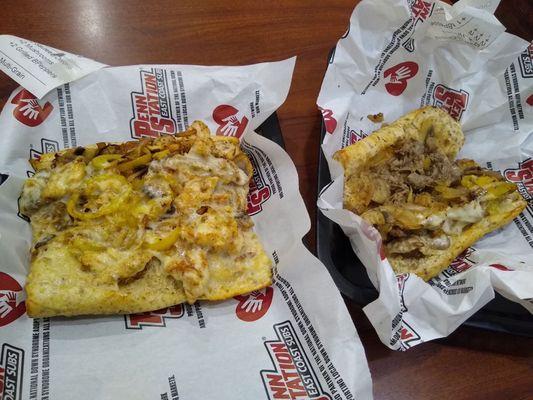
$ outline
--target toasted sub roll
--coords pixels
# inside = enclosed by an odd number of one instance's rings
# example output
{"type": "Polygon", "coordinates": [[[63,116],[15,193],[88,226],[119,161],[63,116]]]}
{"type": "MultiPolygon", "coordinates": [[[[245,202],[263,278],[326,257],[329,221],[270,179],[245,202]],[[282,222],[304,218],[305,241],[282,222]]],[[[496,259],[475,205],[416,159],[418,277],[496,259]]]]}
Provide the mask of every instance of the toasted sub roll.
{"type": "Polygon", "coordinates": [[[427,280],[437,275],[465,250],[488,233],[505,225],[522,212],[527,204],[518,192],[515,185],[506,181],[499,173],[480,167],[474,160],[454,159],[464,143],[464,136],[459,123],[442,110],[434,107],[425,107],[409,113],[365,138],[335,153],[334,158],[341,163],[344,169],[344,208],[351,210],[376,227],[382,236],[386,255],[396,273],[414,273],[427,280]]]}

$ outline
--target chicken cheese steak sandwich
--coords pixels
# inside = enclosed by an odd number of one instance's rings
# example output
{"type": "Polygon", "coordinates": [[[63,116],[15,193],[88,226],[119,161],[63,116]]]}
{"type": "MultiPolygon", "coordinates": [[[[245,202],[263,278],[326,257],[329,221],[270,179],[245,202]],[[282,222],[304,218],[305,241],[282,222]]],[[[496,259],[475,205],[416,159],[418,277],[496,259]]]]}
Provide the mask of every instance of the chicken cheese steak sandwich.
{"type": "Polygon", "coordinates": [[[30,217],[33,236],[31,252],[31,264],[26,286],[28,315],[32,317],[67,316],[89,314],[133,313],[153,310],[184,302],[192,303],[199,299],[220,300],[268,286],[271,282],[271,263],[253,229],[253,223],[246,212],[249,183],[253,171],[250,161],[240,148],[238,138],[211,136],[206,124],[195,122],[190,129],[177,135],[115,144],[102,143],[42,155],[40,159],[30,161],[37,173],[25,182],[20,201],[21,211],[30,217]]]}
{"type": "Polygon", "coordinates": [[[411,112],[367,137],[335,153],[334,158],[340,162],[344,169],[344,207],[359,215],[379,231],[382,238],[386,255],[396,273],[414,273],[427,281],[446,268],[462,252],[486,234],[508,223],[526,207],[526,202],[517,191],[516,186],[504,180],[500,174],[480,167],[475,161],[467,159],[454,159],[464,143],[464,136],[459,124],[443,110],[433,107],[427,107],[411,112]]]}

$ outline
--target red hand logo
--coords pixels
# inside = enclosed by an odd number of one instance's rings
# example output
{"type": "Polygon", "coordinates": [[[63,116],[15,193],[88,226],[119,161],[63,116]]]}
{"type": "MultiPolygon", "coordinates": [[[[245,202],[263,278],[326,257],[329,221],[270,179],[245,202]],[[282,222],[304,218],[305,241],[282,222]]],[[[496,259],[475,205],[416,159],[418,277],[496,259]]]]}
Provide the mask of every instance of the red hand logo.
{"type": "Polygon", "coordinates": [[[332,110],[319,107],[320,112],[321,111],[325,126],[326,132],[332,134],[335,130],[337,125],[337,121],[336,120],[333,116],[333,114],[332,110]]]}
{"type": "Polygon", "coordinates": [[[46,102],[43,108],[41,107],[36,98],[36,97],[23,88],[11,101],[12,104],[16,104],[17,106],[13,111],[13,115],[17,120],[25,125],[32,127],[38,126],[46,119],[53,109],[52,103],[46,102]]]}
{"type": "Polygon", "coordinates": [[[268,287],[259,291],[254,291],[247,295],[243,295],[235,296],[235,299],[239,301],[236,308],[236,314],[239,319],[248,322],[256,321],[266,314],[272,302],[273,295],[273,291],[272,287],[268,287]]]}
{"type": "Polygon", "coordinates": [[[385,87],[388,93],[394,96],[398,96],[403,93],[407,86],[407,81],[416,75],[419,69],[417,63],[413,62],[407,61],[398,64],[388,69],[384,73],[384,78],[390,78],[386,84],[385,82],[385,87]]]}
{"type": "Polygon", "coordinates": [[[24,298],[24,292],[18,282],[9,275],[3,272],[0,272],[0,327],[7,325],[17,319],[26,312],[26,308],[24,298]]]}
{"type": "Polygon", "coordinates": [[[248,118],[236,108],[229,105],[220,105],[213,110],[213,119],[219,126],[216,132],[217,135],[230,136],[240,138],[244,132],[248,122],[248,118]]]}

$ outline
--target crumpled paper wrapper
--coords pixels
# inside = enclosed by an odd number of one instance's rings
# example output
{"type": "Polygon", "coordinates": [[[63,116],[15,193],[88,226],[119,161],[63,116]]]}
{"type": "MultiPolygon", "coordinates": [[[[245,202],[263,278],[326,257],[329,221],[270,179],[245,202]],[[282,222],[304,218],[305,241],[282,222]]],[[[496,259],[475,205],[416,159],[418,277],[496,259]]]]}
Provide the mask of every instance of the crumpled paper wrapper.
{"type": "Polygon", "coordinates": [[[439,1],[363,0],[352,14],[348,31],[338,42],[323,82],[317,103],[323,114],[326,133],[322,146],[334,182],[320,194],[318,206],[326,216],[341,226],[351,243],[354,251],[365,266],[370,279],[379,292],[379,298],[365,307],[364,311],[384,344],[393,349],[404,350],[426,341],[446,336],[493,298],[495,291],[533,312],[533,127],[533,45],[508,33],[493,15],[499,1],[461,0],[452,7],[439,1]],[[488,235],[466,251],[438,276],[426,283],[414,274],[395,275],[386,258],[380,256],[381,240],[379,233],[356,215],[343,209],[343,169],[332,157],[336,151],[369,135],[382,126],[366,117],[382,112],[385,122],[391,122],[408,112],[426,105],[440,106],[461,122],[467,140],[458,158],[472,158],[488,168],[503,174],[506,179],[517,184],[520,192],[529,202],[527,209],[509,225],[488,235]]]}
{"type": "Polygon", "coordinates": [[[40,101],[28,90],[19,88],[11,95],[0,116],[0,346],[0,394],[4,390],[4,399],[283,399],[372,399],[371,379],[361,343],[341,297],[322,264],[306,250],[301,241],[311,224],[299,191],[296,168],[283,148],[253,131],[284,102],[288,91],[295,62],[294,58],[283,61],[238,67],[210,67],[183,65],[142,65],[98,69],[79,80],[56,87],[53,81],[47,87],[47,94],[40,101]],[[186,129],[196,118],[205,121],[214,134],[239,137],[255,168],[248,204],[258,234],[275,266],[275,280],[272,287],[224,301],[180,305],[142,314],[94,317],[30,319],[26,316],[23,287],[29,264],[30,226],[19,213],[17,201],[25,178],[33,173],[27,159],[44,153],[100,141],[122,141],[177,132],[186,129]]]}

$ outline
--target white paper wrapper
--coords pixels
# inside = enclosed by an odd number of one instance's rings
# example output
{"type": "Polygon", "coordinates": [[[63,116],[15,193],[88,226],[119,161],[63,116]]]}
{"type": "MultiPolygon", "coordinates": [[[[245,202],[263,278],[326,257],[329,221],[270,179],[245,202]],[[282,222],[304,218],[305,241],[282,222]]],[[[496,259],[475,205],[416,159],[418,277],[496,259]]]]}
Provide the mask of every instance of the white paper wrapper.
{"type": "Polygon", "coordinates": [[[414,0],[362,0],[351,16],[349,31],[338,43],[325,76],[317,103],[322,111],[327,132],[322,145],[334,181],[320,196],[318,204],[324,214],[340,225],[349,237],[354,250],[364,264],[371,280],[380,293],[379,298],[364,309],[383,343],[393,349],[404,350],[420,343],[447,335],[494,297],[495,291],[533,311],[533,152],[533,47],[520,38],[503,32],[504,28],[492,14],[499,1],[462,0],[452,7],[441,2],[414,0]],[[334,152],[370,134],[382,125],[368,120],[367,115],[383,112],[386,122],[391,122],[410,111],[428,104],[442,107],[461,122],[467,141],[458,157],[472,158],[487,167],[500,172],[509,180],[517,184],[521,193],[530,202],[527,210],[506,227],[490,234],[470,248],[437,277],[426,283],[414,274],[395,276],[387,260],[380,257],[381,240],[377,231],[351,212],[342,209],[343,179],[341,166],[332,159],[334,152]]]}
{"type": "Polygon", "coordinates": [[[0,328],[1,362],[0,379],[15,395],[3,399],[261,399],[371,399],[371,381],[363,349],[341,297],[322,264],[306,250],[300,240],[311,224],[299,191],[296,169],[284,149],[252,131],[283,103],[289,89],[295,58],[283,61],[239,67],[208,67],[177,65],[104,68],[77,81],[59,87],[31,106],[39,118],[30,118],[21,111],[21,101],[34,97],[23,89],[16,89],[0,115],[0,171],[3,175],[0,193],[0,328]],[[275,263],[276,277],[272,287],[225,301],[176,306],[155,312],[123,316],[73,318],[30,319],[25,314],[23,287],[29,263],[30,226],[18,214],[17,200],[24,180],[31,170],[27,159],[50,151],[102,141],[117,141],[184,130],[196,119],[204,120],[213,132],[241,137],[243,149],[249,154],[255,166],[254,184],[249,199],[249,210],[263,244],[275,263]]]}

